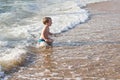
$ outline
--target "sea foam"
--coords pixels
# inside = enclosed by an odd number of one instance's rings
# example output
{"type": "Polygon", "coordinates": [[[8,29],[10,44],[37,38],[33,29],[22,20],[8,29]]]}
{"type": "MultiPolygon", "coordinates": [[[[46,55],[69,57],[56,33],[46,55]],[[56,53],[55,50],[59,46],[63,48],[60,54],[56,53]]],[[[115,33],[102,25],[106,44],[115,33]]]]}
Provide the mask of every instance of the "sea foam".
{"type": "Polygon", "coordinates": [[[43,27],[44,26],[42,23],[42,19],[44,16],[48,16],[52,18],[53,23],[50,30],[54,33],[61,33],[73,28],[78,24],[85,22],[89,17],[89,14],[87,10],[81,8],[81,7],[87,5],[85,4],[91,3],[103,1],[107,1],[105,0],[66,0],[68,1],[60,0],[28,0],[30,1],[24,0],[26,1],[22,0],[16,1],[17,0],[10,1],[12,0],[7,0],[7,4],[6,1],[2,0],[1,0],[0,5],[0,46],[0,65],[1,65],[5,66],[2,68],[5,69],[4,67],[8,67],[7,62],[14,62],[8,65],[15,65],[21,63],[24,59],[26,57],[22,57],[26,55],[27,51],[25,48],[27,46],[35,45],[43,27]],[[19,61],[20,59],[20,63],[19,61]],[[4,61],[4,65],[3,63],[4,61]]]}

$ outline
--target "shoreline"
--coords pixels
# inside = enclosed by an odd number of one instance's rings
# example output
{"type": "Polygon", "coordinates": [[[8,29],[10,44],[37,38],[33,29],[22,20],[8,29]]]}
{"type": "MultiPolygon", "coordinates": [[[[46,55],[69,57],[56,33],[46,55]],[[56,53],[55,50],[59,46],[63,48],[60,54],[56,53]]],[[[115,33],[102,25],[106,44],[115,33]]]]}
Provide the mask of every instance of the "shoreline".
{"type": "Polygon", "coordinates": [[[120,29],[119,27],[120,15],[117,14],[120,13],[120,11],[119,7],[120,1],[110,1],[108,2],[103,2],[91,4],[87,5],[86,9],[88,9],[91,13],[91,19],[85,23],[78,25],[74,28],[64,33],[60,34],[60,36],[56,37],[55,38],[55,43],[53,44],[57,44],[61,46],[55,47],[54,48],[47,51],[42,52],[36,51],[36,56],[34,60],[36,60],[29,65],[30,66],[23,67],[17,72],[16,72],[12,74],[12,78],[9,80],[27,80],[36,79],[43,80],[41,79],[60,80],[65,80],[69,79],[78,80],[96,80],[100,79],[115,80],[119,80],[120,78],[120,62],[119,64],[120,58],[120,53],[119,55],[120,49],[120,29]],[[117,3],[116,5],[114,4],[117,3]]]}

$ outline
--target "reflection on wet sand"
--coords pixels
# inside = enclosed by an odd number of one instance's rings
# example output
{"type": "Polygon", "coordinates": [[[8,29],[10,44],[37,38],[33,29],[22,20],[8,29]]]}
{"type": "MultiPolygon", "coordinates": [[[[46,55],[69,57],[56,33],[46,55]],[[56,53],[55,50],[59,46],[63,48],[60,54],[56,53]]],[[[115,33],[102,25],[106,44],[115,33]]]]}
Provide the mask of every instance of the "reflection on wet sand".
{"type": "Polygon", "coordinates": [[[42,54],[43,58],[43,63],[42,61],[43,65],[41,67],[43,71],[44,69],[43,74],[42,78],[43,76],[43,78],[46,77],[44,78],[51,77],[52,71],[55,67],[53,61],[52,56],[53,52],[52,48],[48,48],[50,49],[46,49],[42,54]]]}
{"type": "Polygon", "coordinates": [[[56,47],[43,50],[32,48],[31,51],[32,52],[36,53],[35,60],[27,67],[22,69],[16,74],[14,74],[11,80],[35,80],[33,79],[40,80],[82,80],[92,80],[111,79],[115,80],[120,78],[119,73],[120,75],[120,69],[119,65],[120,58],[119,54],[120,50],[118,49],[120,46],[119,44],[114,44],[114,45],[110,43],[108,44],[101,44],[97,43],[99,44],[89,45],[91,44],[79,46],[68,46],[56,47]],[[16,76],[17,75],[19,76],[16,76]]]}
{"type": "Polygon", "coordinates": [[[13,74],[11,80],[120,80],[120,33],[119,24],[120,26],[119,20],[120,22],[120,15],[118,15],[119,11],[119,5],[115,3],[120,3],[120,1],[118,0],[114,0],[114,1],[99,3],[93,4],[89,7],[87,8],[91,8],[91,12],[93,12],[92,19],[87,22],[88,23],[81,24],[77,27],[73,29],[68,32],[61,34],[63,35],[58,37],[60,38],[56,38],[56,40],[54,44],[53,43],[54,47],[46,50],[43,50],[35,48],[30,48],[28,51],[34,54],[36,56],[31,56],[35,59],[27,66],[21,67],[19,71],[13,74]],[[111,14],[100,14],[98,13],[102,13],[106,11],[107,13],[111,12],[111,14]],[[117,9],[114,11],[118,11],[116,16],[116,12],[113,12],[113,9],[117,9]],[[95,15],[93,14],[97,14],[99,15],[95,15]]]}

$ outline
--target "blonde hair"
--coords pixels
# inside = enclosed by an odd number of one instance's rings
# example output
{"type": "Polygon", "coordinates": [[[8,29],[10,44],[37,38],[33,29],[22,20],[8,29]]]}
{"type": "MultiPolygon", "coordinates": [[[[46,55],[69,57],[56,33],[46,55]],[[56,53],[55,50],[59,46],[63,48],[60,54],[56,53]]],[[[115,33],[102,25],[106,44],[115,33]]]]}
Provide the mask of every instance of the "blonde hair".
{"type": "Polygon", "coordinates": [[[43,20],[43,24],[49,23],[50,22],[48,21],[52,19],[49,17],[44,17],[43,20]]]}

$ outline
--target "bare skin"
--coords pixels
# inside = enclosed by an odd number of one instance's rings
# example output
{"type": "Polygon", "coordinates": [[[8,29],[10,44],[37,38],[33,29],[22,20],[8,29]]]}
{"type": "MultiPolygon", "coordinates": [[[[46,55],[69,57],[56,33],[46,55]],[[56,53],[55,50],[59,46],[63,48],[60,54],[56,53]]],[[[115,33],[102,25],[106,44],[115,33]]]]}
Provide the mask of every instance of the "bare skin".
{"type": "Polygon", "coordinates": [[[42,30],[40,38],[43,39],[48,43],[52,43],[53,41],[53,39],[49,38],[49,35],[53,35],[52,34],[49,30],[50,25],[51,27],[52,22],[51,18],[48,23],[46,23],[44,28],[42,30]]]}

